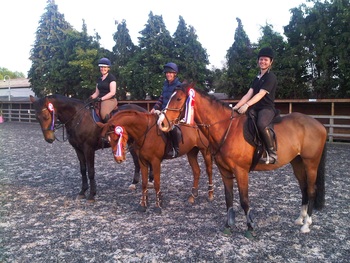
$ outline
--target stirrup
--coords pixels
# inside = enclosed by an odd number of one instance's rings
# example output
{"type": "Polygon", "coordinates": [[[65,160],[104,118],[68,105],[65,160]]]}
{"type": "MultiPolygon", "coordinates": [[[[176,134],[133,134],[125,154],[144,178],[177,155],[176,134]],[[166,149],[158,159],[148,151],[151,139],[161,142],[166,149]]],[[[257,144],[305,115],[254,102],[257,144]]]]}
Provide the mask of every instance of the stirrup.
{"type": "Polygon", "coordinates": [[[260,162],[266,164],[275,164],[277,161],[277,155],[275,154],[269,154],[267,151],[266,153],[266,157],[261,157],[260,162]]]}
{"type": "Polygon", "coordinates": [[[167,158],[174,158],[178,157],[178,152],[174,149],[176,148],[171,148],[171,152],[170,150],[167,154],[167,158]]]}

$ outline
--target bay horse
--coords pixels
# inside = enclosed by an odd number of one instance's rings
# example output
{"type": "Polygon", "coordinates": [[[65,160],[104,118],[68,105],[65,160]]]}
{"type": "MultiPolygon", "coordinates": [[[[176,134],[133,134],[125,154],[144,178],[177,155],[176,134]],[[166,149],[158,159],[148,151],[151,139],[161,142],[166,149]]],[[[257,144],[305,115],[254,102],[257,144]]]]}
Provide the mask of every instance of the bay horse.
{"type": "MultiPolygon", "coordinates": [[[[160,129],[166,132],[170,130],[172,126],[179,121],[179,114],[185,109],[188,114],[185,120],[193,120],[209,141],[210,148],[220,172],[224,186],[227,215],[224,229],[224,233],[230,233],[234,224],[235,214],[233,207],[233,181],[236,179],[240,200],[240,204],[244,211],[246,216],[247,227],[246,236],[251,238],[256,235],[254,229],[255,225],[249,204],[248,191],[248,175],[252,164],[252,160],[255,148],[245,140],[243,132],[244,123],[248,120],[246,115],[240,115],[232,110],[232,108],[206,93],[196,88],[194,83],[183,85],[176,90],[169,101],[158,124],[160,129]]],[[[310,231],[309,227],[312,223],[312,217],[313,208],[320,210],[324,207],[325,199],[325,161],[327,132],[324,126],[312,117],[299,113],[291,113],[282,117],[282,121],[274,125],[278,148],[277,152],[278,162],[274,164],[257,164],[253,170],[260,171],[268,171],[276,169],[290,163],[301,190],[301,212],[295,223],[301,225],[301,232],[306,233],[310,231]]]]}
{"type": "MultiPolygon", "coordinates": [[[[90,203],[95,200],[96,191],[95,170],[94,162],[95,158],[95,151],[104,148],[110,147],[110,144],[104,142],[100,136],[101,132],[101,128],[96,123],[92,115],[92,109],[90,109],[91,104],[77,99],[67,97],[56,93],[37,100],[31,95],[30,100],[33,104],[37,119],[40,123],[44,138],[49,143],[53,143],[56,139],[55,132],[60,126],[57,127],[57,119],[62,123],[67,132],[69,142],[76,152],[80,166],[80,171],[82,178],[82,188],[78,195],[78,199],[86,198],[85,193],[89,188],[90,184],[90,190],[87,199],[90,203]]],[[[135,166],[134,177],[132,183],[131,188],[139,182],[140,174],[140,168],[137,155],[130,142],[130,150],[135,166]]],[[[126,104],[118,107],[118,111],[128,109],[132,109],[140,111],[147,112],[147,110],[135,104],[126,104]]],[[[152,172],[150,172],[150,180],[153,181],[152,172]]]]}
{"type": "MultiPolygon", "coordinates": [[[[99,123],[102,128],[101,137],[107,137],[110,142],[112,148],[114,159],[118,164],[126,160],[125,149],[128,139],[133,138],[139,159],[141,168],[142,180],[142,196],[140,204],[138,208],[139,211],[146,211],[148,205],[147,170],[148,165],[151,165],[153,169],[154,187],[156,194],[156,206],[155,211],[161,214],[161,208],[162,198],[160,188],[160,183],[161,163],[164,158],[166,151],[166,138],[164,133],[160,132],[157,125],[158,115],[130,110],[119,112],[115,115],[105,124],[99,123]]],[[[179,141],[179,156],[186,154],[190,165],[192,169],[194,181],[193,182],[192,193],[188,200],[190,203],[194,203],[194,199],[198,196],[198,187],[200,175],[200,168],[197,158],[199,151],[202,153],[206,167],[206,171],[208,176],[208,197],[209,201],[213,200],[212,169],[213,161],[210,152],[207,150],[208,142],[205,136],[201,135],[199,130],[190,126],[178,125],[182,133],[182,140],[179,141]]]]}

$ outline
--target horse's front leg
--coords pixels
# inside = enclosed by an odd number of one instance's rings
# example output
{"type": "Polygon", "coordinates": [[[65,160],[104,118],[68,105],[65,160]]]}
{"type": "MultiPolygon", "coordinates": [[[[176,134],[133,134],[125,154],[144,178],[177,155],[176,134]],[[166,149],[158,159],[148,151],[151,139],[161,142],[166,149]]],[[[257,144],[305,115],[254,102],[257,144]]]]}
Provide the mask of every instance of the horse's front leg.
{"type": "Polygon", "coordinates": [[[224,234],[231,234],[233,226],[234,226],[235,222],[235,213],[233,207],[233,176],[230,172],[218,165],[218,166],[224,186],[225,199],[227,212],[227,217],[223,230],[222,230],[224,234]]]}
{"type": "MultiPolygon", "coordinates": [[[[134,190],[136,190],[136,186],[139,182],[140,178],[140,167],[138,154],[136,152],[133,144],[130,144],[129,147],[129,151],[132,157],[135,168],[134,171],[134,176],[132,182],[129,186],[129,189],[134,190]]],[[[153,171],[151,165],[149,168],[149,177],[148,186],[149,188],[153,188],[153,171]]]]}
{"type": "Polygon", "coordinates": [[[90,191],[87,199],[89,202],[93,202],[95,201],[95,197],[97,190],[96,190],[95,171],[94,163],[95,157],[95,152],[93,149],[89,149],[85,154],[86,160],[87,161],[88,175],[90,186],[90,191]]]}
{"type": "Polygon", "coordinates": [[[205,152],[206,153],[202,152],[204,160],[206,166],[206,170],[208,177],[208,201],[210,201],[210,202],[214,200],[214,196],[213,177],[213,162],[212,157],[209,151],[208,152],[206,148],[205,152]]]}
{"type": "Polygon", "coordinates": [[[80,171],[82,179],[82,187],[79,193],[77,198],[80,199],[84,199],[86,198],[85,193],[88,189],[89,188],[87,174],[87,170],[85,157],[83,153],[80,150],[76,149],[75,149],[79,162],[80,167],[80,171]]]}
{"type": "Polygon", "coordinates": [[[249,206],[248,187],[249,178],[248,177],[248,171],[242,169],[238,171],[237,171],[235,175],[236,176],[238,191],[239,189],[240,203],[240,204],[246,215],[247,230],[244,235],[248,238],[252,238],[256,237],[255,228],[256,224],[255,224],[253,215],[252,211],[249,206]]]}
{"type": "Polygon", "coordinates": [[[153,175],[154,179],[153,183],[156,195],[156,201],[155,208],[155,212],[159,214],[162,212],[162,204],[163,200],[162,199],[162,195],[160,190],[160,186],[161,160],[155,159],[154,158],[151,165],[153,169],[153,175]]]}
{"type": "Polygon", "coordinates": [[[188,202],[191,204],[195,204],[195,200],[198,196],[198,191],[200,175],[200,169],[197,158],[198,156],[198,152],[199,152],[198,148],[193,148],[189,153],[188,151],[187,158],[189,163],[191,167],[193,176],[193,184],[191,194],[188,198],[188,202]]]}
{"type": "Polygon", "coordinates": [[[148,204],[148,186],[147,188],[148,182],[148,165],[143,163],[139,160],[142,177],[142,194],[140,202],[137,210],[141,212],[145,212],[147,210],[148,204]]]}

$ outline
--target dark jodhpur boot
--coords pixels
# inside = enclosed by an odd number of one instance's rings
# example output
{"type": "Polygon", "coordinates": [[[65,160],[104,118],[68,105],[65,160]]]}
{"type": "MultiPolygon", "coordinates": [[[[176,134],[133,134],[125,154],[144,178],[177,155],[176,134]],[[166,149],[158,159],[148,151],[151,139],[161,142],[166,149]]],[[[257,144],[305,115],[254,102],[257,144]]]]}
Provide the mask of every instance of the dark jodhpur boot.
{"type": "Polygon", "coordinates": [[[267,150],[266,158],[264,155],[260,160],[261,163],[269,164],[273,164],[277,162],[276,144],[274,138],[274,134],[272,130],[268,127],[266,127],[262,133],[263,134],[261,134],[266,146],[267,150]]]}
{"type": "Polygon", "coordinates": [[[107,113],[104,119],[103,118],[103,123],[107,123],[110,117],[109,113],[108,115],[107,113]]]}
{"type": "Polygon", "coordinates": [[[170,135],[172,144],[172,148],[168,155],[171,158],[175,158],[179,156],[179,139],[181,135],[181,132],[179,128],[175,126],[170,132],[170,135]]]}

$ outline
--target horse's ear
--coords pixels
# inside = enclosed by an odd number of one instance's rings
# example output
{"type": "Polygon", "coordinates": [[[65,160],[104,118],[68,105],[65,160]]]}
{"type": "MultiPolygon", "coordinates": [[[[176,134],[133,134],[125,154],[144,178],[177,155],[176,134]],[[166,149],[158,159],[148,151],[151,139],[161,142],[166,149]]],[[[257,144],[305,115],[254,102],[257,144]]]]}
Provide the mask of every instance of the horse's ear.
{"type": "Polygon", "coordinates": [[[35,102],[35,98],[31,95],[29,97],[31,102],[34,103],[35,102]]]}

